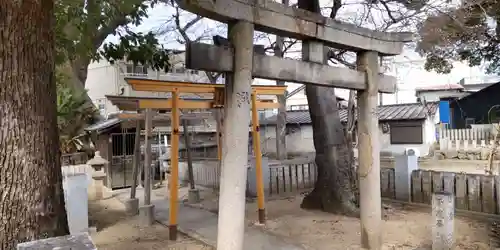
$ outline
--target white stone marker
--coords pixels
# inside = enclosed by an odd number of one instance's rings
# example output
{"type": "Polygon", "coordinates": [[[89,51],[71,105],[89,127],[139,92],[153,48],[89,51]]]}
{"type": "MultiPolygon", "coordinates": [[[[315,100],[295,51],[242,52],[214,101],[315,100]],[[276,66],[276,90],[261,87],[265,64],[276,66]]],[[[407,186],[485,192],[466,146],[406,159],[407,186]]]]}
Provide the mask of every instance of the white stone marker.
{"type": "Polygon", "coordinates": [[[439,141],[440,150],[446,150],[448,146],[448,140],[444,138],[441,138],[439,141]]]}
{"type": "Polygon", "coordinates": [[[481,147],[486,147],[486,141],[485,140],[481,140],[481,147]]]}
{"type": "Polygon", "coordinates": [[[469,141],[468,140],[464,140],[464,150],[467,151],[468,151],[469,147],[469,141]]]}
{"type": "Polygon", "coordinates": [[[449,151],[451,151],[455,148],[453,148],[453,144],[452,140],[447,140],[448,144],[447,147],[449,151]]]}
{"type": "Polygon", "coordinates": [[[455,144],[457,152],[458,151],[460,150],[460,143],[461,141],[460,140],[456,140],[455,144]]]}
{"type": "Polygon", "coordinates": [[[454,241],[453,237],[454,229],[454,197],[453,193],[447,192],[435,192],[432,196],[432,250],[449,250],[453,249],[453,245],[454,241]]]}

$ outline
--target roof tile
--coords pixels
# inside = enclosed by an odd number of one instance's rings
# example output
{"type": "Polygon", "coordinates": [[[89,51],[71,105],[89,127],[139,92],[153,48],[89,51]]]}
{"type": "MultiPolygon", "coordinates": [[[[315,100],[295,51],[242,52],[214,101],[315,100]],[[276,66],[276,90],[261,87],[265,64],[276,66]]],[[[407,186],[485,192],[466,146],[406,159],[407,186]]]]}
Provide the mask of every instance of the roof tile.
{"type": "MultiPolygon", "coordinates": [[[[434,115],[437,110],[437,103],[433,102],[431,103],[427,103],[427,108],[423,105],[419,103],[398,104],[378,106],[377,111],[378,116],[380,121],[403,120],[417,120],[424,119],[430,114],[434,115]]],[[[297,111],[287,111],[287,117],[286,115],[287,124],[310,124],[311,120],[310,115],[308,110],[299,110],[297,111]]],[[[277,116],[275,115],[261,121],[261,125],[272,125],[276,124],[276,120],[277,116]]],[[[347,109],[340,109],[339,114],[342,122],[347,122],[347,109]]]]}

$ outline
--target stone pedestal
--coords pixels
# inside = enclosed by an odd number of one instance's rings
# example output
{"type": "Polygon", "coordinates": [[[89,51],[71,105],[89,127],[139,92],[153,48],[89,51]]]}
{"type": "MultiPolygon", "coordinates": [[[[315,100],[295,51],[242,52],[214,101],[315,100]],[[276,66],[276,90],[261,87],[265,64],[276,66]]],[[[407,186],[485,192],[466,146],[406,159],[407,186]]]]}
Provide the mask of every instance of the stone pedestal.
{"type": "Polygon", "coordinates": [[[139,200],[136,198],[131,198],[125,201],[125,205],[126,213],[130,216],[134,216],[138,214],[139,212],[139,200]]]}
{"type": "Polygon", "coordinates": [[[410,201],[411,197],[411,174],[413,171],[418,169],[418,156],[410,154],[406,155],[395,156],[395,196],[397,200],[406,201],[410,201]]]}
{"type": "Polygon", "coordinates": [[[454,229],[454,211],[455,207],[454,202],[454,197],[453,193],[449,192],[435,192],[432,196],[432,250],[449,250],[453,249],[453,245],[454,241],[453,237],[454,229]]]}
{"type": "Polygon", "coordinates": [[[199,203],[200,201],[200,193],[198,189],[190,189],[188,192],[188,202],[191,203],[199,203]]]}
{"type": "Polygon", "coordinates": [[[154,213],[154,205],[144,205],[139,208],[139,215],[141,224],[145,226],[149,226],[153,225],[155,220],[154,213]]]}
{"type": "Polygon", "coordinates": [[[84,233],[76,235],[57,237],[39,240],[28,242],[21,243],[17,245],[17,250],[49,250],[60,249],[83,250],[97,250],[97,248],[92,241],[88,233],[84,233]]]}

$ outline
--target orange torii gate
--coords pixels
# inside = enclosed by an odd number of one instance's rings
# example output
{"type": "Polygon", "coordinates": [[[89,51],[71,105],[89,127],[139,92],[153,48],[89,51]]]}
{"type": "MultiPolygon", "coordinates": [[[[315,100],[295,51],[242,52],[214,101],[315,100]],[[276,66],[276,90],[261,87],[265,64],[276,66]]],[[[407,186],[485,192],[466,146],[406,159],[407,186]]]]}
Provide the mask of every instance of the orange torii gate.
{"type": "MultiPolygon", "coordinates": [[[[180,116],[179,118],[179,109],[212,109],[223,108],[225,103],[225,85],[219,84],[212,84],[181,82],[164,81],[143,79],[127,78],[127,83],[131,85],[132,89],[136,91],[163,92],[171,92],[171,98],[159,99],[161,98],[136,98],[136,108],[140,110],[145,110],[144,115],[137,114],[134,119],[145,119],[146,129],[146,152],[151,152],[148,137],[150,137],[153,118],[151,114],[151,109],[167,109],[171,110],[171,165],[171,175],[169,183],[170,204],[169,217],[169,229],[170,233],[169,238],[174,241],[177,235],[178,197],[178,167],[179,161],[178,157],[180,116]],[[181,93],[202,94],[213,94],[213,98],[209,99],[193,100],[187,100],[179,98],[181,93]]],[[[265,219],[264,200],[264,186],[262,172],[262,158],[260,146],[259,120],[257,111],[260,109],[271,109],[278,108],[279,104],[275,102],[263,101],[257,98],[258,95],[284,95],[286,90],[286,86],[266,85],[252,85],[249,102],[251,103],[253,144],[255,155],[259,222],[264,223],[265,219]]],[[[222,157],[221,136],[220,130],[218,136],[218,152],[219,161],[222,157]]],[[[146,197],[150,197],[151,187],[150,181],[147,180],[145,189],[146,197]]],[[[149,207],[150,211],[144,213],[147,216],[154,216],[152,205],[148,202],[144,205],[149,207]]],[[[149,218],[145,219],[149,221],[153,220],[149,218]]],[[[132,118],[130,114],[125,115],[132,118]]],[[[144,163],[147,167],[148,162],[144,163]]]]}

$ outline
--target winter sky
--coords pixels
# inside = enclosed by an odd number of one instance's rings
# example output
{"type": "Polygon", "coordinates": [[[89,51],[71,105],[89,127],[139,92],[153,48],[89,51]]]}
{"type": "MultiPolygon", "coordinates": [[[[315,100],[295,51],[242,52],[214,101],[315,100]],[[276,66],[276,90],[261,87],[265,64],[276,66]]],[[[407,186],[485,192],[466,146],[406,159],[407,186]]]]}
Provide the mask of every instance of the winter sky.
{"type": "MultiPolygon", "coordinates": [[[[434,72],[427,72],[423,67],[424,59],[411,49],[407,49],[402,55],[394,57],[391,64],[385,69],[387,74],[397,76],[399,82],[398,87],[399,91],[398,98],[398,103],[411,102],[415,102],[414,89],[419,86],[440,85],[450,83],[457,83],[463,78],[473,78],[472,82],[480,83],[484,77],[483,70],[478,67],[471,68],[464,64],[457,62],[454,68],[450,74],[438,74],[434,72]]],[[[145,32],[152,30],[155,31],[163,27],[164,28],[171,19],[174,9],[166,6],[157,6],[149,11],[149,17],[138,27],[133,29],[145,32]]],[[[187,32],[194,38],[202,34],[206,35],[210,39],[211,35],[218,34],[224,35],[226,31],[225,25],[206,19],[204,19],[187,32]]],[[[183,49],[184,46],[175,41],[178,36],[175,31],[161,38],[162,43],[169,48],[183,49]]],[[[352,17],[357,12],[363,11],[362,7],[356,7],[355,1],[364,1],[362,0],[348,0],[354,2],[343,10],[342,14],[344,19],[351,21],[352,17]]],[[[391,104],[396,102],[395,95],[384,95],[384,104],[391,104]]],[[[193,15],[181,11],[181,23],[186,22],[192,19],[193,15]]],[[[295,53],[290,53],[286,56],[294,58],[299,58],[300,45],[294,48],[295,53]]],[[[254,41],[259,44],[268,44],[275,39],[271,37],[254,41]]],[[[259,83],[268,84],[274,84],[266,80],[259,80],[259,83]]],[[[291,89],[298,87],[300,84],[289,84],[291,89]]],[[[383,19],[383,14],[375,15],[371,14],[376,18],[383,19]]],[[[346,95],[347,91],[336,91],[342,96],[346,95]]],[[[377,23],[375,19],[371,24],[363,25],[368,27],[377,23]]],[[[325,5],[330,5],[328,0],[325,0],[325,5]]],[[[109,41],[115,40],[112,36],[109,41]]],[[[487,77],[489,81],[492,77],[487,77]]]]}

